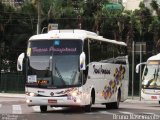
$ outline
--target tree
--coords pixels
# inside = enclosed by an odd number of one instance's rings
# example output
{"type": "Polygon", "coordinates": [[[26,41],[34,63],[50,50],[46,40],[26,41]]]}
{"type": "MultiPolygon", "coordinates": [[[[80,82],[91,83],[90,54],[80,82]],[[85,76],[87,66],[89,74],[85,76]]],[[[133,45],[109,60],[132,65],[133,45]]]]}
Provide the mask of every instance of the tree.
{"type": "Polygon", "coordinates": [[[160,9],[158,4],[157,1],[153,0],[152,0],[151,4],[150,4],[154,11],[155,10],[157,14],[157,16],[153,16],[154,19],[153,20],[151,25],[150,26],[150,32],[153,34],[154,46],[157,46],[153,48],[156,48],[153,50],[157,53],[159,53],[160,51],[159,47],[160,49],[160,9]]]}
{"type": "Polygon", "coordinates": [[[16,64],[18,55],[23,51],[25,51],[28,39],[35,31],[34,21],[35,19],[33,13],[35,12],[32,10],[27,8],[33,8],[28,4],[24,4],[24,8],[23,6],[22,9],[14,9],[13,7],[0,3],[1,15],[1,22],[0,24],[1,28],[0,32],[2,36],[0,37],[1,39],[1,41],[0,41],[3,48],[2,47],[3,52],[1,52],[1,64],[4,65],[0,68],[3,69],[5,72],[10,71],[15,72],[16,70],[16,64]],[[29,12],[30,11],[31,11],[33,12],[29,12]],[[32,13],[32,15],[30,14],[32,13]]]}
{"type": "Polygon", "coordinates": [[[150,4],[153,10],[155,10],[160,20],[160,10],[159,5],[156,0],[152,0],[152,2],[150,4]]]}

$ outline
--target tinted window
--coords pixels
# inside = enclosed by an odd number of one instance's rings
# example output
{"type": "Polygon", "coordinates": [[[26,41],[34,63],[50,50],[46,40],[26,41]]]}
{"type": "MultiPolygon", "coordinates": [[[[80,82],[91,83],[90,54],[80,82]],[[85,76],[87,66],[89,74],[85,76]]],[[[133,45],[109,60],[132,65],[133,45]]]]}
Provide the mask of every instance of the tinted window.
{"type": "Polygon", "coordinates": [[[89,39],[90,53],[90,60],[91,62],[96,61],[107,61],[105,60],[109,61],[108,60],[111,62],[114,62],[114,58],[125,56],[127,55],[127,47],[125,46],[115,44],[102,41],[91,39],[90,41],[89,39]]]}
{"type": "Polygon", "coordinates": [[[28,54],[30,54],[32,56],[40,56],[57,55],[77,55],[81,53],[82,45],[82,41],[80,40],[38,40],[34,41],[30,41],[28,45],[27,55],[28,54]]]}

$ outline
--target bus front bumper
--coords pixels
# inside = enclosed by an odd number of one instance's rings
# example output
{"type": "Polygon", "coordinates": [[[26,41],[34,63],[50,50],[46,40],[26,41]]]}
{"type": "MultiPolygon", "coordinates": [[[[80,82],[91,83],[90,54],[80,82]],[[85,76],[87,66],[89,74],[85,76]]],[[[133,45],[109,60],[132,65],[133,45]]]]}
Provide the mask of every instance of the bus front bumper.
{"type": "Polygon", "coordinates": [[[56,106],[63,106],[61,107],[66,106],[83,106],[82,102],[83,103],[79,97],[68,96],[64,97],[43,97],[37,96],[39,97],[35,96],[33,97],[31,96],[26,96],[26,102],[28,105],[29,106],[39,106],[43,105],[56,106]]]}
{"type": "MultiPolygon", "coordinates": [[[[143,100],[156,101],[160,101],[160,94],[159,93],[157,94],[158,93],[154,91],[153,93],[151,90],[147,90],[150,92],[146,92],[146,90],[144,91],[143,89],[141,92],[141,97],[143,100]]],[[[160,92],[159,90],[158,92],[160,92]]]]}

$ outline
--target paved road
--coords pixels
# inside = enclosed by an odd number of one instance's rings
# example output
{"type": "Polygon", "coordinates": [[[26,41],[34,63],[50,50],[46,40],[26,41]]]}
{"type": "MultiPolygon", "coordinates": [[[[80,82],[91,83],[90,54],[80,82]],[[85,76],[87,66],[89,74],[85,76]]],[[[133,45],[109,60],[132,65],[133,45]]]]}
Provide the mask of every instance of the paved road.
{"type": "Polygon", "coordinates": [[[87,113],[83,112],[81,109],[73,108],[59,108],[61,107],[56,108],[52,108],[48,107],[49,110],[45,113],[41,113],[39,107],[37,106],[32,107],[28,107],[25,102],[24,98],[16,98],[4,97],[0,97],[0,120],[76,120],[74,119],[81,120],[107,120],[114,120],[112,119],[122,120],[127,119],[132,120],[130,119],[137,120],[141,120],[144,118],[148,120],[160,120],[160,105],[156,102],[135,102],[130,100],[120,104],[120,108],[118,110],[114,109],[112,109],[106,110],[105,106],[101,105],[94,105],[92,111],[93,112],[87,113]]]}

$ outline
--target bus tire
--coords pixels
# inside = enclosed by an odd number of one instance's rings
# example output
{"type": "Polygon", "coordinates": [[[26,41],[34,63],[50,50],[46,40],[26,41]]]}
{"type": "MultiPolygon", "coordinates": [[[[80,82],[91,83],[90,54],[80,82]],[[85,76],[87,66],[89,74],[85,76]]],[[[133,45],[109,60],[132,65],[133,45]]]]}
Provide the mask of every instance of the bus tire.
{"type": "Polygon", "coordinates": [[[157,102],[160,104],[160,101],[157,102]]]}
{"type": "Polygon", "coordinates": [[[85,112],[91,112],[92,103],[93,105],[95,102],[95,90],[93,88],[91,93],[90,100],[90,104],[85,106],[85,112]]]}
{"type": "Polygon", "coordinates": [[[92,102],[93,104],[93,98],[91,94],[90,103],[90,104],[85,106],[85,108],[84,106],[85,112],[91,112],[92,102]]]}
{"type": "Polygon", "coordinates": [[[47,106],[45,105],[41,106],[40,107],[41,112],[46,112],[47,110],[47,106]]]}
{"type": "Polygon", "coordinates": [[[121,93],[119,89],[117,97],[117,101],[113,103],[112,104],[114,109],[118,109],[119,107],[119,106],[121,99],[121,93]]]}
{"type": "Polygon", "coordinates": [[[112,109],[112,103],[106,103],[105,106],[106,104],[106,109],[112,109]]]}

